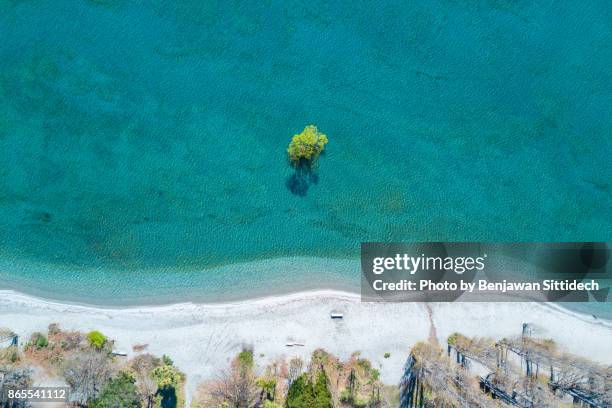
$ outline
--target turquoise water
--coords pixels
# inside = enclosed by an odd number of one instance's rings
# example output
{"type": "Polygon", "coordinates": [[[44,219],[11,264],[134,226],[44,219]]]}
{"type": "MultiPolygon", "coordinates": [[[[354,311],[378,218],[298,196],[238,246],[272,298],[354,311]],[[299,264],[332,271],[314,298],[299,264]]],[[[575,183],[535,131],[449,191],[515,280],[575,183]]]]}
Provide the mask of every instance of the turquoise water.
{"type": "MultiPolygon", "coordinates": [[[[204,279],[203,269],[225,270],[223,265],[280,257],[308,256],[356,259],[361,241],[463,240],[510,241],[610,241],[612,228],[611,182],[612,124],[612,3],[607,1],[579,2],[528,1],[382,2],[265,1],[257,2],[203,1],[0,1],[0,285],[46,295],[111,302],[112,289],[139,282],[162,297],[172,290],[218,295],[222,284],[204,279]],[[318,167],[318,183],[310,182],[300,196],[286,186],[292,172],[284,157],[289,138],[313,122],[331,139],[318,167]]],[[[305,273],[310,284],[354,287],[359,278],[358,267],[315,268],[316,273],[297,266],[289,269],[295,274],[305,273]]],[[[251,275],[277,289],[300,286],[285,270],[251,275]]]]}
{"type": "MultiPolygon", "coordinates": [[[[359,260],[343,260],[323,258],[310,258],[294,257],[232,264],[200,270],[171,270],[117,271],[104,268],[93,270],[50,268],[46,265],[27,264],[16,273],[10,274],[7,279],[0,274],[0,288],[26,292],[31,295],[73,303],[92,304],[104,306],[127,306],[167,304],[188,302],[205,303],[230,302],[303,291],[323,289],[337,289],[349,292],[360,292],[360,279],[351,279],[351,273],[359,270],[359,260]]],[[[1,267],[6,266],[7,262],[0,262],[1,267]]],[[[16,271],[13,264],[11,270],[16,271]]]]}

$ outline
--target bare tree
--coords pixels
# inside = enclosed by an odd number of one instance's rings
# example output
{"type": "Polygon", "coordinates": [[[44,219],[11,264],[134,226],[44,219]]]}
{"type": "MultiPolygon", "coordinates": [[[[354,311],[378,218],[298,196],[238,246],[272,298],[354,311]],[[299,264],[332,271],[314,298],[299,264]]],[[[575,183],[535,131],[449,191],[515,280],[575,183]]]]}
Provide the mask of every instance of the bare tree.
{"type": "MultiPolygon", "coordinates": [[[[32,383],[31,374],[31,370],[9,366],[0,366],[0,390],[21,389],[29,387],[32,383]]],[[[8,395],[4,392],[0,392],[0,407],[8,407],[9,405],[8,395]]],[[[11,406],[15,408],[20,408],[28,406],[26,401],[13,401],[11,406]]]]}
{"type": "Polygon", "coordinates": [[[400,407],[405,408],[437,406],[459,408],[488,408],[497,406],[495,401],[481,393],[477,381],[468,374],[466,370],[452,362],[443,352],[439,346],[430,342],[419,342],[412,348],[411,355],[406,365],[404,376],[402,377],[400,395],[401,400],[400,407]]]}
{"type": "Polygon", "coordinates": [[[152,408],[154,402],[154,398],[158,390],[158,387],[156,382],[151,375],[152,370],[158,365],[155,357],[150,354],[144,354],[135,357],[131,363],[132,368],[135,374],[136,384],[139,393],[145,402],[145,408],[152,408]]]}
{"type": "Polygon", "coordinates": [[[256,378],[251,368],[246,366],[235,360],[230,369],[223,372],[217,379],[206,384],[201,390],[199,400],[197,406],[201,408],[216,408],[220,406],[227,406],[233,408],[249,408],[253,406],[258,396],[258,388],[256,382],[256,378]]]}
{"type": "Polygon", "coordinates": [[[300,357],[295,357],[290,360],[289,365],[288,381],[289,385],[295,381],[301,374],[303,369],[303,361],[300,357]]]}
{"type": "Polygon", "coordinates": [[[110,357],[105,353],[92,350],[86,350],[77,353],[65,362],[63,373],[66,381],[71,389],[71,397],[74,403],[80,406],[86,406],[89,401],[97,397],[105,383],[110,379],[112,372],[110,357]]]}

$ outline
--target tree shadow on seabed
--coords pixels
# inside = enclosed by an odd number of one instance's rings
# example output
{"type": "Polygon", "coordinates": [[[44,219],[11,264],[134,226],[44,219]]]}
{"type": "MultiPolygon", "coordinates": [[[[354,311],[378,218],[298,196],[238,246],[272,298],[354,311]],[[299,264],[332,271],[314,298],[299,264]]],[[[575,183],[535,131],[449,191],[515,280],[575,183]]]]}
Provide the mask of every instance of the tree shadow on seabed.
{"type": "Polygon", "coordinates": [[[292,194],[298,196],[302,197],[306,196],[311,185],[315,185],[319,182],[319,177],[313,164],[309,162],[301,161],[296,165],[294,165],[294,173],[286,179],[285,185],[292,194]]]}

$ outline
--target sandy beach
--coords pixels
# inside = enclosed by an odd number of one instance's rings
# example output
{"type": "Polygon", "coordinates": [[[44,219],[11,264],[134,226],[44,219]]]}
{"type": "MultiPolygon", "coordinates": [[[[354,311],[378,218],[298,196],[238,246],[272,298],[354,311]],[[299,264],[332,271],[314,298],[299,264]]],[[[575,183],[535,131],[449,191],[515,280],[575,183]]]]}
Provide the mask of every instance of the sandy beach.
{"type": "Polygon", "coordinates": [[[524,322],[530,323],[536,336],[553,338],[564,350],[604,363],[612,363],[612,325],[607,321],[536,303],[461,303],[424,305],[412,303],[362,303],[358,295],[335,291],[315,291],[226,304],[198,304],[186,303],[167,306],[113,309],[48,301],[11,291],[0,291],[0,327],[7,327],[18,333],[23,342],[34,331],[45,331],[49,323],[59,323],[62,328],[85,331],[97,329],[116,341],[116,348],[133,356],[132,345],[148,344],[147,351],[159,355],[168,354],[187,375],[188,398],[202,380],[214,376],[216,371],[226,367],[229,360],[246,345],[253,347],[260,363],[281,356],[308,356],[314,349],[322,347],[344,359],[357,350],[380,368],[382,381],[393,384],[399,381],[403,365],[413,344],[433,334],[443,343],[451,332],[499,338],[519,335],[524,322]],[[333,311],[343,312],[344,320],[331,320],[329,314],[333,311]],[[286,347],[287,342],[303,343],[303,346],[286,347]],[[388,351],[390,358],[383,358],[388,351]]]}

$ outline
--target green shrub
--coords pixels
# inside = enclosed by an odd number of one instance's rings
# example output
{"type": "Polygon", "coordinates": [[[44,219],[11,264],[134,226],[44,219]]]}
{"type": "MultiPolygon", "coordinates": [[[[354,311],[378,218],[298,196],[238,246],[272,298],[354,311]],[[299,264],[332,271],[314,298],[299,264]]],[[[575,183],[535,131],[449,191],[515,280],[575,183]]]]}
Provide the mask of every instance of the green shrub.
{"type": "Polygon", "coordinates": [[[243,367],[248,368],[252,368],[254,364],[253,350],[242,350],[244,351],[240,352],[238,356],[238,360],[243,367]]]}
{"type": "Polygon", "coordinates": [[[391,354],[392,353],[387,352],[385,353],[384,354],[384,358],[386,359],[390,358],[391,354]]]}
{"type": "Polygon", "coordinates": [[[106,344],[107,338],[100,332],[95,330],[90,332],[87,335],[87,339],[90,345],[95,348],[99,350],[100,349],[106,344]]]}
{"type": "Polygon", "coordinates": [[[37,348],[37,349],[41,349],[47,347],[48,345],[48,341],[46,337],[41,333],[39,332],[35,332],[37,333],[33,333],[30,339],[30,345],[37,348]]]}
{"type": "Polygon", "coordinates": [[[450,345],[454,345],[457,343],[457,339],[461,336],[463,336],[459,333],[455,332],[448,337],[447,342],[450,345]]]}
{"type": "Polygon", "coordinates": [[[174,363],[172,359],[168,356],[164,354],[162,357],[162,361],[164,365],[167,365],[172,366],[174,363]]]}
{"type": "Polygon", "coordinates": [[[259,377],[256,381],[257,386],[262,389],[262,393],[267,399],[274,400],[274,394],[277,384],[276,378],[272,377],[259,377]]]}
{"type": "Polygon", "coordinates": [[[38,337],[36,343],[36,347],[40,349],[40,348],[44,348],[48,346],[48,341],[46,337],[42,335],[38,337]]]}

